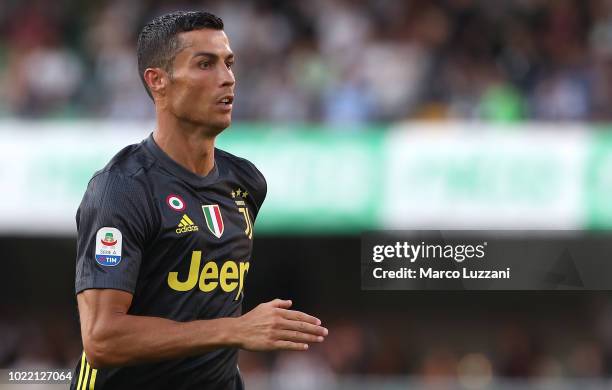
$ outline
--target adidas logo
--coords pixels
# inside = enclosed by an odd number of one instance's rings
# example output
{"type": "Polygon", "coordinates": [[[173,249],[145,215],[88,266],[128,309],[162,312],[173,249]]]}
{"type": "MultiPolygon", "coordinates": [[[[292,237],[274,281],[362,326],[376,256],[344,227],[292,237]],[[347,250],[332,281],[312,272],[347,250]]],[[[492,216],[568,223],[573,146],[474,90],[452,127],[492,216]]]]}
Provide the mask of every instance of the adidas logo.
{"type": "Polygon", "coordinates": [[[188,232],[197,231],[199,230],[198,226],[194,224],[194,222],[186,215],[188,214],[184,214],[176,230],[175,230],[177,234],[185,233],[188,232]]]}

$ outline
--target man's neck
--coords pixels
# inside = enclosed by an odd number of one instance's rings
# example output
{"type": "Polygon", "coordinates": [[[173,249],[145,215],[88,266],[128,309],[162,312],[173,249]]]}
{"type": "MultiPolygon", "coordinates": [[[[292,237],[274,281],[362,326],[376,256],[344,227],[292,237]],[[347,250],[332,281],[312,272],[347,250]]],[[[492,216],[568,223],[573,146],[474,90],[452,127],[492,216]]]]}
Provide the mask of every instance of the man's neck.
{"type": "Polygon", "coordinates": [[[208,135],[205,129],[177,123],[173,123],[171,126],[165,125],[162,121],[158,121],[158,125],[153,134],[154,139],[156,143],[166,154],[183,167],[196,174],[201,176],[205,176],[214,168],[214,151],[215,137],[208,135]]]}

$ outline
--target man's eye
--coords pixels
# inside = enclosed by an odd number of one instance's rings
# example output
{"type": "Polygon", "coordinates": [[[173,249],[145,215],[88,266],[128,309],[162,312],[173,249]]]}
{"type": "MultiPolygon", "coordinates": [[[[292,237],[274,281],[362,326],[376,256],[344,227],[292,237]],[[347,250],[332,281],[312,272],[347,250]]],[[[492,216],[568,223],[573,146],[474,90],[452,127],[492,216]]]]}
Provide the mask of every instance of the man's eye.
{"type": "Polygon", "coordinates": [[[227,63],[226,64],[227,68],[230,69],[231,69],[234,64],[234,62],[229,62],[227,63]]]}
{"type": "Polygon", "coordinates": [[[210,63],[208,62],[200,62],[199,65],[200,68],[203,69],[208,69],[210,67],[210,63]]]}

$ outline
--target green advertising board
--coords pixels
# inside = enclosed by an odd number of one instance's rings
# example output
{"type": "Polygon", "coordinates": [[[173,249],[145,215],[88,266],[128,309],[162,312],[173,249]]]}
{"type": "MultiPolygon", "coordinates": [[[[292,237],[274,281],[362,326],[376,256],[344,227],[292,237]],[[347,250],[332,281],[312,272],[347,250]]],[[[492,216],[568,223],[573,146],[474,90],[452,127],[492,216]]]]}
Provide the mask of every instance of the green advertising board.
{"type": "MultiPolygon", "coordinates": [[[[390,126],[368,126],[345,128],[299,125],[234,124],[218,138],[217,146],[254,163],[267,178],[268,193],[254,229],[261,234],[354,234],[373,229],[463,228],[478,229],[612,229],[612,206],[608,200],[612,191],[612,131],[592,128],[585,125],[549,126],[538,124],[495,126],[484,124],[437,124],[409,123],[390,126]]],[[[73,122],[17,122],[0,122],[0,180],[3,189],[0,196],[0,234],[75,234],[74,216],[90,177],[123,147],[146,138],[154,125],[137,123],[73,122]]]]}

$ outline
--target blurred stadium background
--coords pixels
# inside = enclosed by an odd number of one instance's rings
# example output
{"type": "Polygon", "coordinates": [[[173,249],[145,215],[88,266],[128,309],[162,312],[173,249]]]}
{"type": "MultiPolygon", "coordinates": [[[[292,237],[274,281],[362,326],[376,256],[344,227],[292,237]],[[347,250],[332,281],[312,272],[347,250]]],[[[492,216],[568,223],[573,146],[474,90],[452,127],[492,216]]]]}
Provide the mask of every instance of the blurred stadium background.
{"type": "Polygon", "coordinates": [[[306,353],[241,353],[241,368],[249,389],[548,388],[610,388],[612,369],[612,303],[609,292],[364,292],[360,291],[359,233],[367,229],[476,228],[575,230],[578,236],[612,229],[612,134],[608,128],[612,113],[612,0],[498,0],[394,1],[390,0],[232,1],[5,1],[0,2],[0,252],[4,269],[0,292],[0,368],[73,367],[81,349],[74,289],[75,226],[73,218],[89,177],[124,145],[142,140],[154,129],[153,110],[137,75],[134,48],[138,29],[155,15],[176,9],[205,9],[222,16],[236,56],[237,91],[233,126],[219,138],[219,146],[254,161],[269,180],[268,197],[256,225],[254,264],[247,283],[246,309],[275,297],[293,298],[297,308],[320,316],[331,331],[328,341],[306,353]]]}

